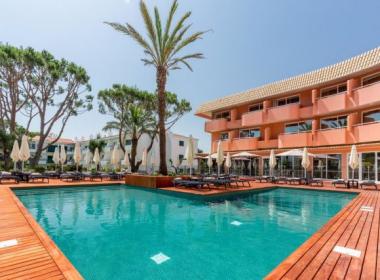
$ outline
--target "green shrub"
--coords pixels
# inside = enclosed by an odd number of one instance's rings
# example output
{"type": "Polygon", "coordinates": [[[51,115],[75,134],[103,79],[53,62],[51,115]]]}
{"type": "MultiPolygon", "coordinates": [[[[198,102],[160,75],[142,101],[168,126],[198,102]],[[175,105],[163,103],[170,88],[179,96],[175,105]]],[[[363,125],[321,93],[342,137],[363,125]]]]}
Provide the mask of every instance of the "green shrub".
{"type": "Polygon", "coordinates": [[[43,166],[36,166],[34,169],[35,172],[41,173],[45,172],[46,168],[43,166]]]}

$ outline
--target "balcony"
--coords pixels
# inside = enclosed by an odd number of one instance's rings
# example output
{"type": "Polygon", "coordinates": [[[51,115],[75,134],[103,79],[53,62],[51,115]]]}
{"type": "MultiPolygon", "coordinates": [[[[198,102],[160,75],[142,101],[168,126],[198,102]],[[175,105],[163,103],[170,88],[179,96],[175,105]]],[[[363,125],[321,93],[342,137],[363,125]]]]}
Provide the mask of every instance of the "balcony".
{"type": "Polygon", "coordinates": [[[371,123],[367,123],[356,125],[353,128],[353,133],[355,138],[355,142],[370,142],[379,141],[380,139],[380,122],[373,122],[371,123]]]}
{"type": "Polygon", "coordinates": [[[219,119],[214,119],[206,122],[205,125],[205,131],[209,133],[217,132],[227,130],[227,126],[228,120],[223,118],[219,119]]]}
{"type": "Polygon", "coordinates": [[[264,121],[264,114],[262,110],[258,111],[255,111],[246,113],[242,115],[242,123],[241,123],[243,127],[256,126],[261,125],[264,121]]]}
{"type": "Polygon", "coordinates": [[[231,151],[242,151],[253,150],[257,149],[258,145],[258,138],[236,138],[232,140],[229,147],[231,151]]]}
{"type": "Polygon", "coordinates": [[[276,107],[272,107],[268,109],[267,114],[265,120],[266,123],[270,123],[281,122],[298,119],[300,116],[300,106],[297,102],[297,104],[292,104],[281,106],[276,107]]]}
{"type": "Polygon", "coordinates": [[[339,129],[334,129],[320,130],[316,132],[316,136],[313,142],[314,147],[315,146],[320,146],[337,145],[346,144],[346,128],[337,128],[339,129]]]}
{"type": "Polygon", "coordinates": [[[329,114],[333,112],[337,112],[346,110],[347,107],[346,102],[346,92],[324,97],[317,100],[317,106],[316,106],[314,111],[314,115],[322,115],[329,114]]]}
{"type": "Polygon", "coordinates": [[[291,148],[302,147],[311,146],[312,144],[312,133],[310,132],[301,132],[301,133],[281,134],[279,136],[279,148],[291,148]]]}
{"type": "Polygon", "coordinates": [[[355,105],[359,107],[362,106],[373,105],[377,103],[380,103],[380,83],[376,83],[362,87],[359,88],[354,91],[354,101],[355,105]]]}
{"type": "MultiPolygon", "coordinates": [[[[230,147],[231,141],[229,140],[224,140],[220,142],[222,143],[221,144],[224,152],[229,151],[230,151],[230,147]]],[[[212,153],[215,153],[217,150],[218,142],[220,141],[214,141],[212,144],[212,153]]]]}
{"type": "Polygon", "coordinates": [[[278,139],[271,139],[273,140],[265,141],[258,141],[258,148],[261,149],[268,149],[277,148],[278,146],[278,139]]]}
{"type": "Polygon", "coordinates": [[[227,122],[227,129],[229,130],[233,129],[237,129],[241,128],[242,124],[242,120],[240,119],[238,120],[232,120],[227,122]]]}

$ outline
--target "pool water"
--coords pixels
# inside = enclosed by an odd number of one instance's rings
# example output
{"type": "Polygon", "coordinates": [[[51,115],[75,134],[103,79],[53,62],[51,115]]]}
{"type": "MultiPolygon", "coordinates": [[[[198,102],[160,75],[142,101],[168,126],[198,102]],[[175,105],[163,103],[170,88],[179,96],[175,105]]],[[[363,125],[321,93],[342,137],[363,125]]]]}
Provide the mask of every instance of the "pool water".
{"type": "Polygon", "coordinates": [[[352,199],[354,194],[322,191],[275,188],[271,190],[204,199],[188,195],[176,195],[163,191],[139,189],[125,186],[87,187],[23,190],[14,190],[17,195],[34,217],[86,279],[246,279],[261,279],[273,269],[352,199]],[[160,253],[169,257],[168,261],[158,264],[150,258],[160,253]]]}

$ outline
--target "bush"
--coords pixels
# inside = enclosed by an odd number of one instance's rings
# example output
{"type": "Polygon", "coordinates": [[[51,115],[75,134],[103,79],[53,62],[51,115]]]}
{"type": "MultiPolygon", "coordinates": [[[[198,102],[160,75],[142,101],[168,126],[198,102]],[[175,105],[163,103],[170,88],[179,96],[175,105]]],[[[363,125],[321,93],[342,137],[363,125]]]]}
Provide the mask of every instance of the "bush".
{"type": "Polygon", "coordinates": [[[42,173],[46,171],[44,170],[46,170],[44,166],[36,166],[34,169],[35,172],[42,173]]]}

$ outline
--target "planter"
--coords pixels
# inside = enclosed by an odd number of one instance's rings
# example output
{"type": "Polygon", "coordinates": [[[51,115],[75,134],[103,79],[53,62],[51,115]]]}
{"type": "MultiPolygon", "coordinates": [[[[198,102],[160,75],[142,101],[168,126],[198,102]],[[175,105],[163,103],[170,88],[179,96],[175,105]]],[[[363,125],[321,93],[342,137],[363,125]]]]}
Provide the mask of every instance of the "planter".
{"type": "Polygon", "coordinates": [[[174,178],[173,176],[156,176],[144,175],[132,174],[128,174],[127,176],[126,174],[125,182],[127,185],[143,187],[150,188],[162,188],[174,186],[172,182],[174,178]]]}

